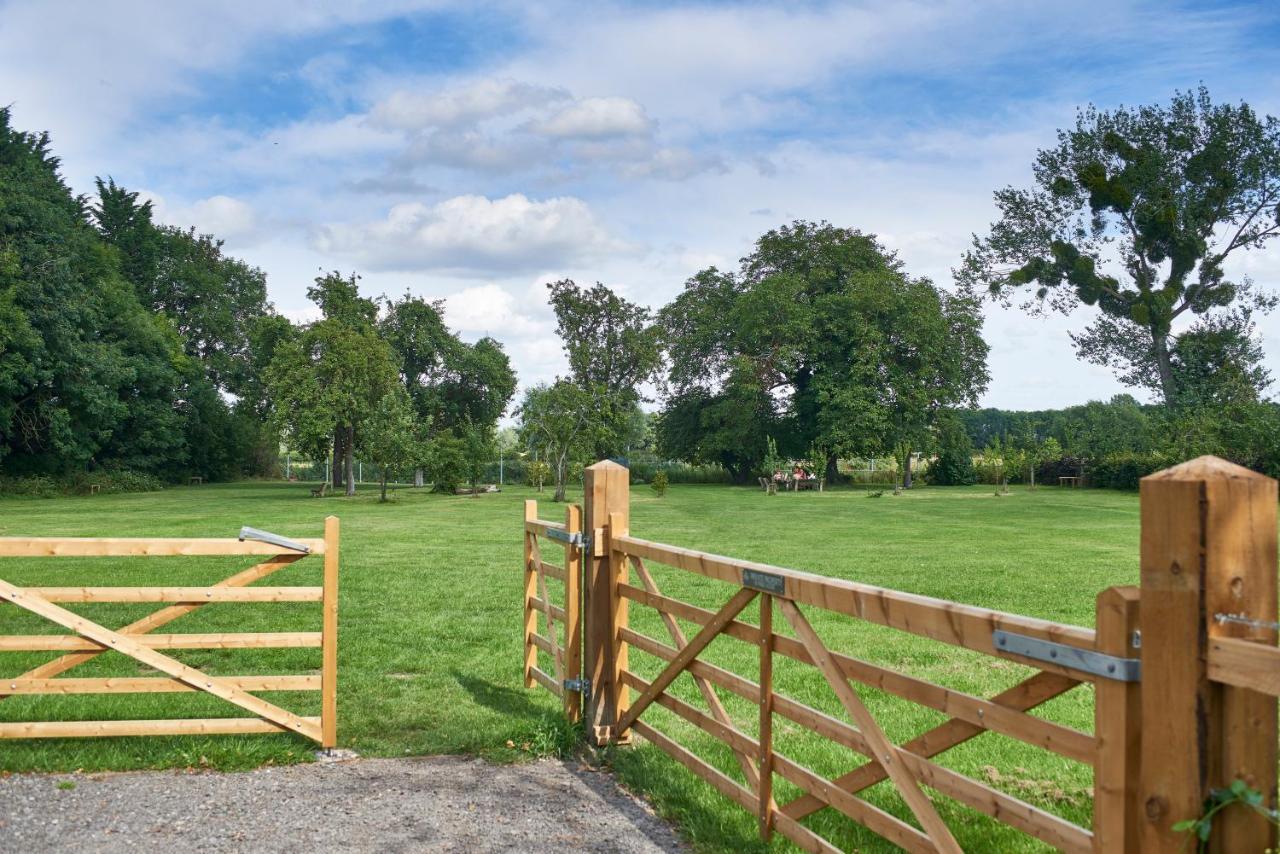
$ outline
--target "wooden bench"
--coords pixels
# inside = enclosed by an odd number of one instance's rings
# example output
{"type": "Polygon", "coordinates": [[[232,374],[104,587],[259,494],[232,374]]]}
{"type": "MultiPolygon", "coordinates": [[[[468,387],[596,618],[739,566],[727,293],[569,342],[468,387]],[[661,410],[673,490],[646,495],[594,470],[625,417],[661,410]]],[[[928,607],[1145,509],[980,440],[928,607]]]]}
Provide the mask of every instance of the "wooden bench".
{"type": "Polygon", "coordinates": [[[316,498],[321,498],[325,496],[329,487],[329,483],[325,480],[320,487],[311,489],[310,492],[311,497],[316,498]]]}
{"type": "Polygon", "coordinates": [[[189,485],[202,485],[204,479],[200,476],[192,476],[189,480],[189,485]]]}
{"type": "Polygon", "coordinates": [[[1081,478],[1077,476],[1061,476],[1058,478],[1059,486],[1069,486],[1073,488],[1079,487],[1080,485],[1081,478]]]}

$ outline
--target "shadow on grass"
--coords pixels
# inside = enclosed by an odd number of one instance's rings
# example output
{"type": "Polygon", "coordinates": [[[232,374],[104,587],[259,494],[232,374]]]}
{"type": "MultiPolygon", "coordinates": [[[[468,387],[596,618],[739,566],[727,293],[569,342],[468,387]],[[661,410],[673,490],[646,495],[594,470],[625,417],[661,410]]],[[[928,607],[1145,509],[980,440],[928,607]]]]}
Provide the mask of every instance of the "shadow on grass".
{"type": "Polygon", "coordinates": [[[455,669],[450,672],[455,680],[472,698],[476,703],[492,710],[508,715],[537,720],[544,718],[547,713],[546,707],[535,704],[531,699],[532,692],[522,689],[513,689],[495,684],[463,673],[455,669]]]}

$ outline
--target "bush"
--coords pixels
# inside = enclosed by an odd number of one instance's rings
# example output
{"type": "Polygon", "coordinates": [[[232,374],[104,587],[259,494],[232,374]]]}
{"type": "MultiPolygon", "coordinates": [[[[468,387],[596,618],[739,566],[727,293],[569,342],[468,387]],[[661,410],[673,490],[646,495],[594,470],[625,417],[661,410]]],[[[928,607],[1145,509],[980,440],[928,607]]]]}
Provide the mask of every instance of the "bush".
{"type": "Polygon", "coordinates": [[[669,481],[666,471],[657,471],[650,482],[650,488],[659,498],[664,497],[667,490],[669,481]]]}
{"type": "Polygon", "coordinates": [[[632,484],[651,483],[655,475],[660,472],[665,473],[669,483],[731,483],[731,478],[727,470],[717,465],[695,465],[679,462],[646,462],[633,460],[629,467],[632,484]]]}
{"type": "Polygon", "coordinates": [[[1091,467],[1086,468],[1087,483],[1091,486],[1127,490],[1137,489],[1141,478],[1167,467],[1171,464],[1168,458],[1159,454],[1139,454],[1126,452],[1108,455],[1094,462],[1091,467]]]}
{"type": "Polygon", "coordinates": [[[975,483],[977,478],[973,463],[974,450],[971,439],[961,423],[956,418],[944,418],[939,425],[938,436],[938,456],[928,467],[925,477],[926,481],[935,485],[969,485],[975,483]]]}
{"type": "Polygon", "coordinates": [[[0,494],[45,498],[50,498],[67,495],[86,495],[92,492],[91,487],[97,486],[100,493],[129,493],[157,491],[164,488],[164,483],[154,475],[127,470],[105,471],[81,472],[58,478],[46,475],[0,478],[0,494]]]}
{"type": "Polygon", "coordinates": [[[1049,485],[1057,485],[1059,477],[1082,477],[1082,472],[1088,474],[1090,467],[1089,463],[1085,458],[1071,455],[1063,455],[1063,456],[1041,461],[1037,469],[1037,481],[1049,485]]]}

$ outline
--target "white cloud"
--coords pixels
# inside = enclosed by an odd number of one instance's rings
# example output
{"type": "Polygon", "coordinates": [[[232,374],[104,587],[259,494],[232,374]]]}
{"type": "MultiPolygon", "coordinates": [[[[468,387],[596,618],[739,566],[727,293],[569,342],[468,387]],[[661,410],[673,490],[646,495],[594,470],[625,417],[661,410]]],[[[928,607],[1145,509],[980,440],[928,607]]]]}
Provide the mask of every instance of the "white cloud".
{"type": "Polygon", "coordinates": [[[144,190],[139,193],[141,198],[151,202],[154,219],[161,223],[185,229],[194,226],[199,233],[211,234],[221,239],[235,240],[253,235],[258,225],[258,218],[252,206],[242,200],[225,195],[217,195],[197,201],[188,205],[175,205],[159,194],[144,190]]]}
{"type": "Polygon", "coordinates": [[[546,118],[533,123],[532,128],[535,132],[554,137],[596,139],[631,136],[646,136],[654,132],[654,124],[645,113],[643,107],[631,99],[619,97],[595,97],[581,99],[546,118]]]}
{"type": "Polygon", "coordinates": [[[479,122],[567,100],[570,95],[561,89],[524,83],[509,79],[482,79],[461,87],[435,92],[396,91],[376,104],[369,113],[369,122],[377,127],[407,131],[472,125],[479,122]]]}
{"type": "Polygon", "coordinates": [[[584,201],[568,196],[535,201],[519,193],[492,200],[478,195],[458,196],[430,206],[418,202],[394,206],[383,220],[365,224],[324,226],[315,234],[314,245],[320,251],[350,257],[373,269],[442,270],[476,274],[570,268],[610,254],[634,252],[634,248],[610,235],[584,201]]]}

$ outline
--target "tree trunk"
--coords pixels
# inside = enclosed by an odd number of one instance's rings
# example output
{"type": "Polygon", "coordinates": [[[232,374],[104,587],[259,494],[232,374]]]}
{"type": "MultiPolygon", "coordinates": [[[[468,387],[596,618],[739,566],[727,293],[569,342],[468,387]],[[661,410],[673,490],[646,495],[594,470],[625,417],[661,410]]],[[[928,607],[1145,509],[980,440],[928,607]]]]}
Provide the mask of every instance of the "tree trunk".
{"type": "Polygon", "coordinates": [[[904,455],[903,489],[908,489],[912,488],[913,477],[912,468],[912,452],[908,449],[904,455]]]}
{"type": "Polygon", "coordinates": [[[566,498],[566,463],[563,457],[556,462],[555,475],[555,493],[553,499],[556,502],[563,502],[566,498]]]}
{"type": "Polygon", "coordinates": [[[386,469],[384,468],[382,473],[381,482],[381,491],[380,502],[386,503],[387,499],[387,478],[386,469]]]}
{"type": "Polygon", "coordinates": [[[331,472],[331,485],[335,490],[341,487],[343,474],[342,476],[343,447],[344,433],[342,427],[335,427],[334,435],[333,452],[331,472]]]}
{"type": "Polygon", "coordinates": [[[1153,331],[1153,350],[1156,360],[1162,393],[1166,407],[1176,404],[1176,386],[1173,374],[1167,336],[1164,334],[1153,331]]]}
{"type": "Polygon", "coordinates": [[[421,468],[416,468],[414,474],[414,487],[420,488],[424,486],[424,470],[421,468]]]}
{"type": "Polygon", "coordinates": [[[344,462],[346,486],[345,495],[354,497],[356,490],[354,464],[354,426],[347,426],[344,447],[344,462]]]}
{"type": "Polygon", "coordinates": [[[836,483],[840,476],[838,470],[837,457],[834,453],[828,455],[826,460],[825,473],[824,477],[826,484],[831,485],[836,483]]]}

